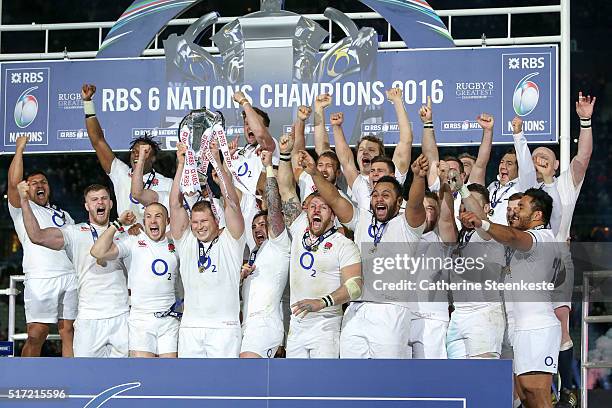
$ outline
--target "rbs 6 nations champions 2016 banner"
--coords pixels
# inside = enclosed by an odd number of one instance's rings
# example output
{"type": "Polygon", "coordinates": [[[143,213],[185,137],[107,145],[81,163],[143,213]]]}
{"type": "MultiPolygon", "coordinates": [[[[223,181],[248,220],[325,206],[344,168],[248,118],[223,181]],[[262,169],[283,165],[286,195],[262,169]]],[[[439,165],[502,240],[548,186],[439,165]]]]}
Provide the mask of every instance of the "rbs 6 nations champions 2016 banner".
{"type": "MultiPolygon", "coordinates": [[[[371,79],[355,77],[321,82],[278,82],[274,75],[239,84],[225,84],[212,81],[167,81],[168,68],[166,59],[90,60],[1,64],[2,86],[1,99],[4,106],[0,124],[4,132],[2,152],[14,151],[15,137],[26,134],[31,140],[29,150],[40,152],[91,151],[85,127],[80,90],[83,83],[95,83],[98,89],[95,98],[97,113],[111,147],[118,150],[126,149],[131,139],[147,132],[159,138],[167,149],[174,146],[178,122],[189,110],[204,107],[222,112],[226,116],[229,137],[242,132],[238,106],[231,100],[234,89],[242,89],[256,105],[271,113],[273,135],[288,131],[299,105],[311,105],[318,94],[328,92],[334,97],[328,112],[341,111],[345,112],[345,131],[354,142],[362,133],[383,136],[386,144],[396,144],[399,134],[393,107],[385,98],[385,90],[391,87],[402,87],[410,118],[417,130],[418,108],[431,97],[434,108],[437,137],[439,144],[467,144],[480,142],[481,130],[474,118],[483,111],[493,114],[496,119],[495,143],[512,142],[511,120],[516,114],[522,117],[529,142],[557,142],[557,47],[529,47],[389,51],[376,53],[377,76],[371,79]]],[[[338,52],[333,60],[326,63],[328,73],[350,65],[351,55],[338,52]]],[[[420,143],[420,131],[415,131],[415,143],[420,143]]],[[[306,134],[313,134],[310,125],[306,134]]]]}

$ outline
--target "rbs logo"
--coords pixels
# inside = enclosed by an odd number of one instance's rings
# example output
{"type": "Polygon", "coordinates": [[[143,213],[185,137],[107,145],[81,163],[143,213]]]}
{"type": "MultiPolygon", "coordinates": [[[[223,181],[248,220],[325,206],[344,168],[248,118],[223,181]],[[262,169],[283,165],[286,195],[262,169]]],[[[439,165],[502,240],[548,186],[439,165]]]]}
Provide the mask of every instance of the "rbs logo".
{"type": "Polygon", "coordinates": [[[22,84],[43,83],[44,79],[43,73],[39,71],[40,72],[15,72],[11,73],[11,84],[22,84]]]}
{"type": "Polygon", "coordinates": [[[516,69],[539,69],[544,68],[545,64],[545,57],[515,57],[508,59],[508,68],[513,70],[516,69]]]}

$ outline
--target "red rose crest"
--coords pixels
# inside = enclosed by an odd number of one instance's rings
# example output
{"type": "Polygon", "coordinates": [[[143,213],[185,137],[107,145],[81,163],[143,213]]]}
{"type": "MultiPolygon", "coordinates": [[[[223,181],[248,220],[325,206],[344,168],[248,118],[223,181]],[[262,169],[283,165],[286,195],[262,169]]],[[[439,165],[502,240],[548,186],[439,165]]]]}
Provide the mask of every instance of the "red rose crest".
{"type": "Polygon", "coordinates": [[[175,253],[175,247],[173,243],[168,243],[168,249],[170,253],[175,253]]]}
{"type": "Polygon", "coordinates": [[[324,249],[328,250],[332,248],[332,246],[333,246],[331,242],[326,242],[324,246],[324,249]]]}
{"type": "Polygon", "coordinates": [[[152,185],[155,186],[156,186],[160,183],[159,182],[158,178],[154,178],[152,181],[152,185]]]}

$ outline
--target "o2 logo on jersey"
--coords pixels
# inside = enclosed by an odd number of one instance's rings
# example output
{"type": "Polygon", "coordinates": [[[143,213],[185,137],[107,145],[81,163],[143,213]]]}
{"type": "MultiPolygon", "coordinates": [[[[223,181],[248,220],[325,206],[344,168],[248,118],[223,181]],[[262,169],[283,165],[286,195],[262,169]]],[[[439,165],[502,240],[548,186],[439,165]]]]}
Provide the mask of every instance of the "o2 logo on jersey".
{"type": "Polygon", "coordinates": [[[522,117],[528,115],[536,108],[539,98],[539,88],[537,84],[529,79],[536,76],[540,73],[536,72],[527,75],[518,82],[513,93],[513,107],[516,114],[522,117]]]}
{"type": "Polygon", "coordinates": [[[171,273],[168,273],[169,268],[167,262],[162,259],[155,259],[152,263],[151,268],[153,273],[158,276],[164,276],[167,272],[168,274],[168,280],[171,280],[171,273]]]}
{"type": "Polygon", "coordinates": [[[370,224],[368,228],[368,234],[371,238],[375,238],[375,231],[376,227],[374,225],[370,224]]]}
{"type": "Polygon", "coordinates": [[[555,363],[554,365],[554,360],[551,356],[547,356],[544,361],[544,362],[547,367],[551,367],[556,369],[557,367],[555,363]]]}
{"type": "Polygon", "coordinates": [[[237,173],[239,177],[242,177],[248,174],[247,178],[248,177],[251,177],[251,171],[249,170],[248,163],[246,162],[244,162],[238,169],[237,173]]]}
{"type": "Polygon", "coordinates": [[[38,99],[29,93],[39,88],[35,86],[25,90],[18,98],[15,106],[14,115],[15,124],[20,128],[26,128],[35,121],[38,111],[38,99]]]}
{"type": "Polygon", "coordinates": [[[313,269],[312,270],[314,263],[314,255],[310,252],[304,252],[300,257],[300,265],[309,273],[311,277],[316,277],[317,270],[313,269]]]}
{"type": "Polygon", "coordinates": [[[201,271],[207,271],[211,268],[212,268],[211,273],[215,273],[217,272],[217,268],[216,265],[212,264],[211,259],[208,255],[207,257],[205,257],[203,268],[202,267],[201,271]]]}

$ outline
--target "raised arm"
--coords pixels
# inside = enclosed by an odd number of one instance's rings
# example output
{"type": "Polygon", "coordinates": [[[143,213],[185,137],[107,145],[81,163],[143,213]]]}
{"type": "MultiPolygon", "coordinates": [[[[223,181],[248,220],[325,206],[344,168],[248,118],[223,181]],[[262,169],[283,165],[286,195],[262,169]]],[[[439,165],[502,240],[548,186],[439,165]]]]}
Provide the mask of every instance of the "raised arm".
{"type": "Polygon", "coordinates": [[[253,108],[251,104],[242,91],[236,91],[233,96],[234,100],[241,105],[244,110],[248,124],[254,135],[259,145],[262,149],[274,152],[276,146],[271,135],[270,134],[268,129],[264,124],[262,119],[259,115],[253,108]]]}
{"type": "Polygon", "coordinates": [[[151,189],[144,189],[143,174],[144,164],[148,158],[151,152],[151,147],[146,144],[141,144],[139,147],[139,157],[134,166],[131,178],[131,193],[132,197],[143,205],[146,206],[152,203],[159,201],[159,196],[157,192],[151,189]]]}
{"type": "Polygon", "coordinates": [[[335,146],[335,150],[341,165],[342,171],[348,183],[349,187],[353,185],[356,179],[359,175],[359,171],[356,166],[352,150],[347,143],[342,127],[343,119],[343,112],[337,112],[330,115],[330,122],[332,126],[332,130],[334,135],[335,146]]]}
{"type": "Polygon", "coordinates": [[[486,168],[489,160],[491,151],[493,138],[494,120],[493,116],[486,113],[483,113],[477,117],[477,121],[482,128],[483,132],[481,143],[479,147],[477,158],[472,168],[468,181],[470,183],[475,183],[485,185],[486,168]]]}
{"type": "Polygon", "coordinates": [[[409,225],[413,228],[419,228],[425,221],[426,214],[423,202],[424,202],[426,184],[426,180],[429,170],[429,163],[427,157],[422,154],[411,164],[411,169],[414,175],[410,189],[409,195],[404,214],[409,225]]]}
{"type": "Polygon", "coordinates": [[[526,232],[511,227],[493,223],[482,220],[473,213],[467,211],[461,214],[462,221],[470,225],[478,230],[484,230],[496,241],[504,245],[518,250],[524,252],[531,250],[533,243],[532,235],[526,232]]]}
{"type": "MultiPolygon", "coordinates": [[[[319,155],[326,151],[331,150],[328,134],[325,125],[325,108],[330,105],[332,99],[330,94],[322,94],[317,96],[314,102],[315,111],[314,116],[314,134],[315,152],[319,155]]],[[[298,150],[304,150],[306,146],[302,147],[296,144],[295,149],[298,150]]]]}
{"type": "Polygon", "coordinates": [[[271,238],[275,238],[281,234],[285,228],[284,220],[282,212],[282,203],[278,183],[273,170],[272,161],[272,154],[269,152],[264,150],[261,154],[261,159],[266,169],[265,195],[264,194],[268,212],[268,217],[269,233],[271,238]]]}
{"type": "Polygon", "coordinates": [[[180,184],[183,170],[185,163],[185,156],[187,149],[186,145],[179,143],[177,145],[177,168],[171,189],[169,198],[170,214],[170,230],[173,239],[180,239],[189,225],[189,216],[183,205],[183,195],[180,190],[180,184]]]}
{"type": "Polygon", "coordinates": [[[105,139],[103,131],[95,114],[95,109],[93,103],[92,98],[96,91],[95,85],[88,84],[84,84],[82,88],[81,95],[83,102],[85,113],[85,120],[88,136],[95,151],[98,159],[104,171],[108,174],[110,174],[112,163],[115,158],[115,155],[105,139]]]}
{"type": "MultiPolygon", "coordinates": [[[[117,227],[113,221],[109,226],[95,242],[90,251],[90,255],[100,261],[107,261],[117,259],[119,255],[119,249],[114,243],[114,236],[117,231],[117,227]]],[[[122,225],[127,226],[131,225],[136,221],[136,217],[133,212],[128,210],[123,212],[118,218],[118,220],[122,225]]]]}
{"type": "MultiPolygon", "coordinates": [[[[298,107],[297,117],[293,127],[294,134],[295,136],[293,149],[297,151],[306,149],[305,132],[305,125],[307,120],[311,113],[311,108],[302,105],[298,107]]],[[[298,181],[303,169],[298,167],[294,167],[293,171],[295,180],[298,181]]]]}
{"type": "Polygon", "coordinates": [[[293,177],[292,163],[291,159],[294,143],[295,134],[284,134],[280,140],[279,145],[281,157],[278,172],[278,178],[279,192],[281,197],[285,226],[289,227],[293,222],[302,212],[302,206],[299,198],[296,192],[295,181],[293,177]]]}
{"type": "Polygon", "coordinates": [[[60,229],[56,227],[41,229],[39,224],[30,206],[28,192],[29,187],[27,181],[21,181],[17,187],[20,198],[20,204],[22,211],[24,225],[27,233],[32,243],[46,247],[50,249],[59,250],[63,249],[64,245],[64,238],[60,229]]]}
{"type": "Polygon", "coordinates": [[[593,149],[593,141],[591,123],[591,119],[596,98],[589,95],[585,98],[581,92],[579,92],[578,100],[576,103],[576,112],[580,119],[581,127],[579,136],[577,153],[572,160],[570,164],[573,178],[574,185],[578,187],[585,177],[593,149]]]}
{"type": "Polygon", "coordinates": [[[319,172],[313,159],[306,151],[299,151],[299,160],[300,164],[304,169],[311,176],[318,191],[323,199],[331,208],[341,223],[348,223],[352,220],[354,213],[354,206],[347,200],[341,196],[337,187],[330,182],[319,172]]]}
{"type": "Polygon", "coordinates": [[[23,154],[28,140],[26,136],[19,136],[16,140],[15,154],[8,169],[8,198],[10,205],[18,209],[21,205],[20,195],[18,191],[18,184],[23,181],[23,154]]]}
{"type": "MultiPolygon", "coordinates": [[[[234,239],[238,239],[244,234],[245,226],[240,204],[240,199],[233,184],[232,180],[225,166],[220,165],[218,168],[217,175],[220,180],[219,184],[224,200],[224,215],[227,228],[234,239]]],[[[218,145],[216,140],[212,140],[209,146],[214,158],[219,164],[222,163],[219,153],[218,145]]],[[[272,152],[274,151],[275,146],[273,147],[272,152]]]]}
{"type": "MultiPolygon", "coordinates": [[[[440,213],[438,221],[438,230],[441,238],[444,243],[453,244],[457,242],[457,235],[458,237],[457,226],[454,217],[454,200],[451,188],[448,182],[448,177],[443,172],[440,176],[441,187],[438,194],[440,198],[440,213]]],[[[460,177],[455,171],[452,176],[460,177]]]]}
{"type": "Polygon", "coordinates": [[[399,88],[393,88],[386,91],[387,99],[393,103],[398,121],[399,129],[399,141],[394,151],[393,160],[397,170],[402,174],[407,174],[411,160],[411,152],[413,140],[413,134],[412,127],[410,123],[408,115],[406,111],[403,99],[403,91],[399,88]]]}
{"type": "Polygon", "coordinates": [[[428,186],[434,185],[438,176],[436,171],[439,161],[439,154],[435,138],[433,118],[431,97],[428,97],[427,105],[422,106],[419,111],[419,115],[420,119],[423,124],[422,145],[422,153],[427,159],[429,163],[429,172],[427,176],[427,180],[428,186]]]}
{"type": "Polygon", "coordinates": [[[537,185],[537,177],[535,168],[527,141],[524,135],[522,125],[522,119],[517,116],[512,120],[513,136],[518,168],[519,182],[519,191],[524,191],[537,185]]]}

